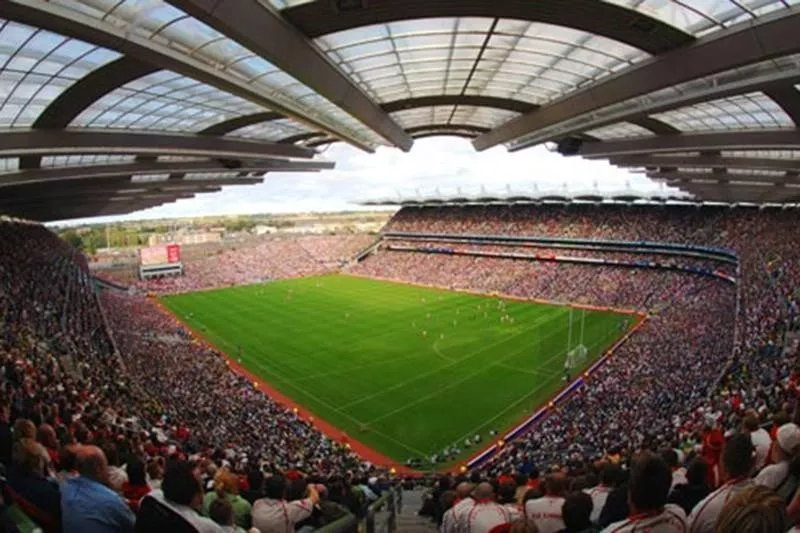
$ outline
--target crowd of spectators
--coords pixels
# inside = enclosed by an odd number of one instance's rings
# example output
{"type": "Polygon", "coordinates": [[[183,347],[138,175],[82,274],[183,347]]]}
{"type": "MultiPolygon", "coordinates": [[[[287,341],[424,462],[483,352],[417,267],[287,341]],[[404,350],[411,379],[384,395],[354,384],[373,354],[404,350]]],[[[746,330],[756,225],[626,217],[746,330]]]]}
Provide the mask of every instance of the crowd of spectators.
{"type": "MultiPolygon", "coordinates": [[[[363,275],[525,297],[633,309],[651,314],[644,324],[579,390],[521,438],[505,444],[495,458],[470,475],[439,478],[424,509],[446,532],[561,531],[785,531],[800,518],[800,498],[796,497],[800,473],[800,428],[791,421],[800,387],[800,367],[793,370],[795,347],[784,342],[796,322],[798,233],[790,215],[782,211],[553,207],[403,209],[388,226],[401,231],[561,236],[711,245],[733,250],[739,258],[738,283],[671,271],[381,249],[352,270],[363,275]]],[[[386,472],[364,462],[233,373],[221,355],[196,339],[146,297],[112,292],[96,297],[84,259],[43,226],[3,220],[0,224],[0,295],[2,338],[0,387],[0,461],[6,468],[4,503],[14,502],[46,532],[164,531],[166,520],[175,531],[291,531],[304,525],[315,527],[348,514],[362,515],[366,504],[390,486],[386,472]]],[[[227,264],[242,259],[230,251],[207,259],[184,284],[164,285],[161,290],[181,291],[326,271],[370,241],[327,246],[321,239],[312,243],[276,239],[267,250],[249,252],[243,261],[252,271],[227,264]]]]}
{"type": "MultiPolygon", "coordinates": [[[[99,305],[84,259],[42,225],[0,220],[0,304],[2,308],[0,362],[0,463],[5,469],[0,484],[3,510],[12,505],[43,531],[73,533],[163,531],[292,531],[296,525],[315,527],[349,514],[362,515],[369,500],[389,488],[385,472],[359,460],[345,446],[332,442],[228,368],[220,354],[195,341],[175,321],[143,297],[104,293],[105,309],[99,305]]],[[[17,531],[10,515],[0,511],[0,530],[17,531]]]]}
{"type": "Polygon", "coordinates": [[[374,241],[374,236],[366,234],[347,235],[303,235],[287,237],[270,237],[259,240],[257,244],[224,250],[200,259],[184,263],[184,276],[168,276],[141,281],[136,284],[142,290],[161,293],[176,293],[256,283],[267,280],[329,273],[338,270],[359,251],[374,241]]]}

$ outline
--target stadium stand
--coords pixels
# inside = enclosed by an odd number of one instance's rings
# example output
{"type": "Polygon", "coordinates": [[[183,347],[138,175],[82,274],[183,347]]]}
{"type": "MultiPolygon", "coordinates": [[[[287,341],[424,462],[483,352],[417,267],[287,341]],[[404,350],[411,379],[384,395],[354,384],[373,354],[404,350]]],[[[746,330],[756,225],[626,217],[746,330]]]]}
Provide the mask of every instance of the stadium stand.
{"type": "MultiPolygon", "coordinates": [[[[728,490],[730,473],[744,459],[748,482],[773,489],[794,518],[797,475],[791,460],[800,447],[800,429],[790,422],[800,379],[794,364],[796,233],[791,217],[781,210],[647,209],[620,207],[494,206],[402,209],[387,226],[383,244],[366,259],[347,268],[351,273],[448,287],[647,311],[650,318],[578,391],[551,411],[548,417],[472,470],[470,476],[436,476],[420,511],[450,531],[490,531],[525,515],[542,530],[580,521],[586,501],[567,494],[604,482],[608,498],[595,519],[604,528],[637,510],[647,519],[702,532],[724,509],[698,500],[681,508],[665,502],[684,494],[700,460],[707,466],[698,484],[707,490],[728,490]],[[699,255],[574,248],[537,247],[546,261],[502,256],[530,252],[530,246],[444,241],[442,234],[546,237],[641,242],[712,247],[737,257],[738,265],[699,255]],[[751,439],[731,450],[736,435],[760,432],[760,426],[769,430],[759,444],[764,468],[756,475],[751,439]],[[621,261],[613,265],[553,261],[551,255],[621,261]],[[541,518],[532,503],[541,493],[559,519],[541,518]],[[697,272],[630,266],[643,260],[673,267],[680,262],[697,272]],[[453,250],[494,253],[491,257],[452,254],[453,250]],[[486,480],[495,485],[455,485],[486,480]]],[[[16,221],[0,222],[3,323],[3,463],[7,468],[3,494],[11,517],[23,515],[48,531],[79,531],[101,509],[109,531],[127,531],[140,524],[179,523],[199,531],[217,531],[213,517],[270,532],[280,519],[272,510],[285,497],[294,522],[320,525],[343,515],[363,516],[373,493],[387,493],[392,479],[386,470],[364,462],[344,446],[327,438],[230,369],[221,354],[196,339],[149,298],[109,288],[97,296],[84,259],[41,225],[16,221]],[[233,512],[208,504],[204,516],[189,510],[206,490],[231,503],[233,512]]],[[[238,262],[239,278],[222,278],[210,267],[196,271],[191,288],[262,279],[266,271],[277,277],[304,275],[362,249],[370,239],[323,237],[280,241],[279,245],[209,258],[209,263],[238,262]]],[[[789,527],[794,520],[780,514],[778,522],[789,527]]],[[[609,530],[628,531],[629,525],[621,523],[609,530]]]]}
{"type": "Polygon", "coordinates": [[[375,238],[365,234],[351,235],[301,236],[286,238],[271,238],[262,240],[256,245],[221,252],[186,264],[184,276],[157,278],[139,282],[137,286],[144,290],[162,293],[184,292],[254,283],[272,279],[329,273],[339,269],[360,250],[372,242],[375,238]]]}

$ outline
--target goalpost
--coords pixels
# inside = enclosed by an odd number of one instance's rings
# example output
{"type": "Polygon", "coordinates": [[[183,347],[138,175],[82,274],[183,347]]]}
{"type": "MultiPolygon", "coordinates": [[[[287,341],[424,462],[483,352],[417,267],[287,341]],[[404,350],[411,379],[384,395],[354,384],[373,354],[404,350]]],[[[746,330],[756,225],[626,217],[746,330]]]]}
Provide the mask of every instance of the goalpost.
{"type": "Polygon", "coordinates": [[[584,343],[585,317],[585,309],[581,309],[580,326],[580,335],[577,343],[573,348],[573,324],[574,308],[570,307],[569,314],[569,322],[567,340],[566,358],[564,366],[565,374],[568,381],[571,372],[576,369],[580,368],[586,361],[588,356],[588,350],[584,343]]]}

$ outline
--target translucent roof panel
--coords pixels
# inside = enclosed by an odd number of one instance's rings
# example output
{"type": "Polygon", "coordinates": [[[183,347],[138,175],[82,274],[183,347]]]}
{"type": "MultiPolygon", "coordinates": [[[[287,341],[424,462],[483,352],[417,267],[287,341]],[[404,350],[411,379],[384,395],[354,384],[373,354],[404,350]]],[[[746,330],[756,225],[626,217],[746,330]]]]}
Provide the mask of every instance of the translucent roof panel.
{"type": "Polygon", "coordinates": [[[19,158],[0,158],[0,173],[5,172],[10,172],[17,171],[19,166],[19,158]]]}
{"type": "Polygon", "coordinates": [[[322,50],[378,102],[442,94],[469,94],[515,99],[537,104],[543,104],[587,83],[612,73],[649,55],[622,43],[581,31],[547,24],[500,19],[490,35],[494,18],[428,18],[365,26],[320,37],[316,41],[322,50]],[[481,56],[484,42],[487,47],[481,56]]]}
{"type": "Polygon", "coordinates": [[[192,132],[196,132],[219,122],[235,117],[260,112],[263,108],[248,101],[187,77],[167,71],[159,71],[133,81],[113,91],[94,103],[73,121],[72,126],[192,132]]]}
{"type": "Polygon", "coordinates": [[[269,0],[270,3],[276,8],[280,10],[297,5],[303,4],[311,2],[316,0],[269,0]]]}
{"type": "Polygon", "coordinates": [[[238,176],[238,172],[213,172],[209,173],[188,173],[184,176],[183,180],[194,181],[201,181],[221,179],[233,179],[238,176]]]}
{"type": "Polygon", "coordinates": [[[446,106],[435,106],[416,108],[394,112],[391,116],[405,129],[428,125],[446,125],[451,124],[468,125],[486,128],[491,128],[508,120],[519,114],[514,112],[490,108],[464,105],[450,105],[446,106]]]}
{"type": "Polygon", "coordinates": [[[0,128],[28,128],[53,101],[75,82],[97,68],[119,57],[118,53],[32,27],[0,19],[0,128]]]}
{"type": "Polygon", "coordinates": [[[262,139],[269,141],[278,141],[295,135],[312,132],[312,130],[298,123],[285,119],[280,119],[254,124],[231,132],[227,135],[233,136],[262,139]]]}
{"type": "Polygon", "coordinates": [[[796,150],[732,150],[730,151],[722,151],[720,156],[724,157],[762,158],[773,159],[800,159],[800,151],[796,150]]]}
{"type": "MultiPolygon", "coordinates": [[[[730,168],[726,170],[728,175],[747,175],[770,176],[784,176],[786,171],[780,170],[754,169],[730,168]]],[[[694,174],[713,176],[717,179],[724,178],[725,174],[717,174],[707,167],[677,167],[677,173],[694,174]]]]}
{"type": "Polygon", "coordinates": [[[798,4],[798,0],[605,0],[605,1],[638,11],[676,27],[695,36],[701,36],[737,23],[755,19],[777,10],[785,9],[794,4],[798,4]]]}
{"type": "Polygon", "coordinates": [[[136,156],[132,155],[116,154],[83,154],[81,155],[70,155],[48,156],[42,157],[41,164],[42,167],[53,167],[76,166],[94,165],[117,164],[126,164],[135,162],[136,156]]]}
{"type": "Polygon", "coordinates": [[[189,162],[206,161],[210,161],[208,158],[191,156],[173,155],[162,155],[157,158],[157,162],[189,162]]]}
{"type": "Polygon", "coordinates": [[[163,182],[169,180],[170,174],[168,173],[161,173],[159,174],[143,174],[133,175],[131,178],[131,182],[136,183],[142,183],[163,182]]]}
{"type": "Polygon", "coordinates": [[[759,129],[794,128],[794,123],[790,116],[774,101],[762,93],[756,92],[702,103],[651,116],[684,132],[696,132],[726,130],[746,130],[759,129]]]}
{"type": "Polygon", "coordinates": [[[593,130],[587,131],[586,134],[601,140],[608,140],[633,137],[645,137],[654,135],[651,131],[635,124],[625,122],[616,124],[593,130]]]}
{"type": "Polygon", "coordinates": [[[199,61],[238,80],[249,89],[303,116],[315,119],[335,130],[346,132],[368,144],[375,144],[383,142],[380,137],[367,129],[343,110],[253,52],[202,22],[162,0],[50,0],[61,7],[94,18],[98,24],[110,25],[118,32],[130,32],[151,42],[156,46],[166,47],[172,53],[199,61]]]}

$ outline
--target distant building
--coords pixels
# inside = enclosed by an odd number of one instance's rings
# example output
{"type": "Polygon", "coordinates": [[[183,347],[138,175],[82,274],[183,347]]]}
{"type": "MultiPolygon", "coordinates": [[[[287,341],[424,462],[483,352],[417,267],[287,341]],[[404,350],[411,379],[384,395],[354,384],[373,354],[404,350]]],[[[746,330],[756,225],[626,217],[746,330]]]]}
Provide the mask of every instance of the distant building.
{"type": "Polygon", "coordinates": [[[155,246],[163,244],[173,243],[185,245],[194,244],[199,244],[218,243],[222,241],[222,232],[212,231],[185,231],[181,230],[173,233],[150,235],[148,239],[149,246],[155,246]]]}

